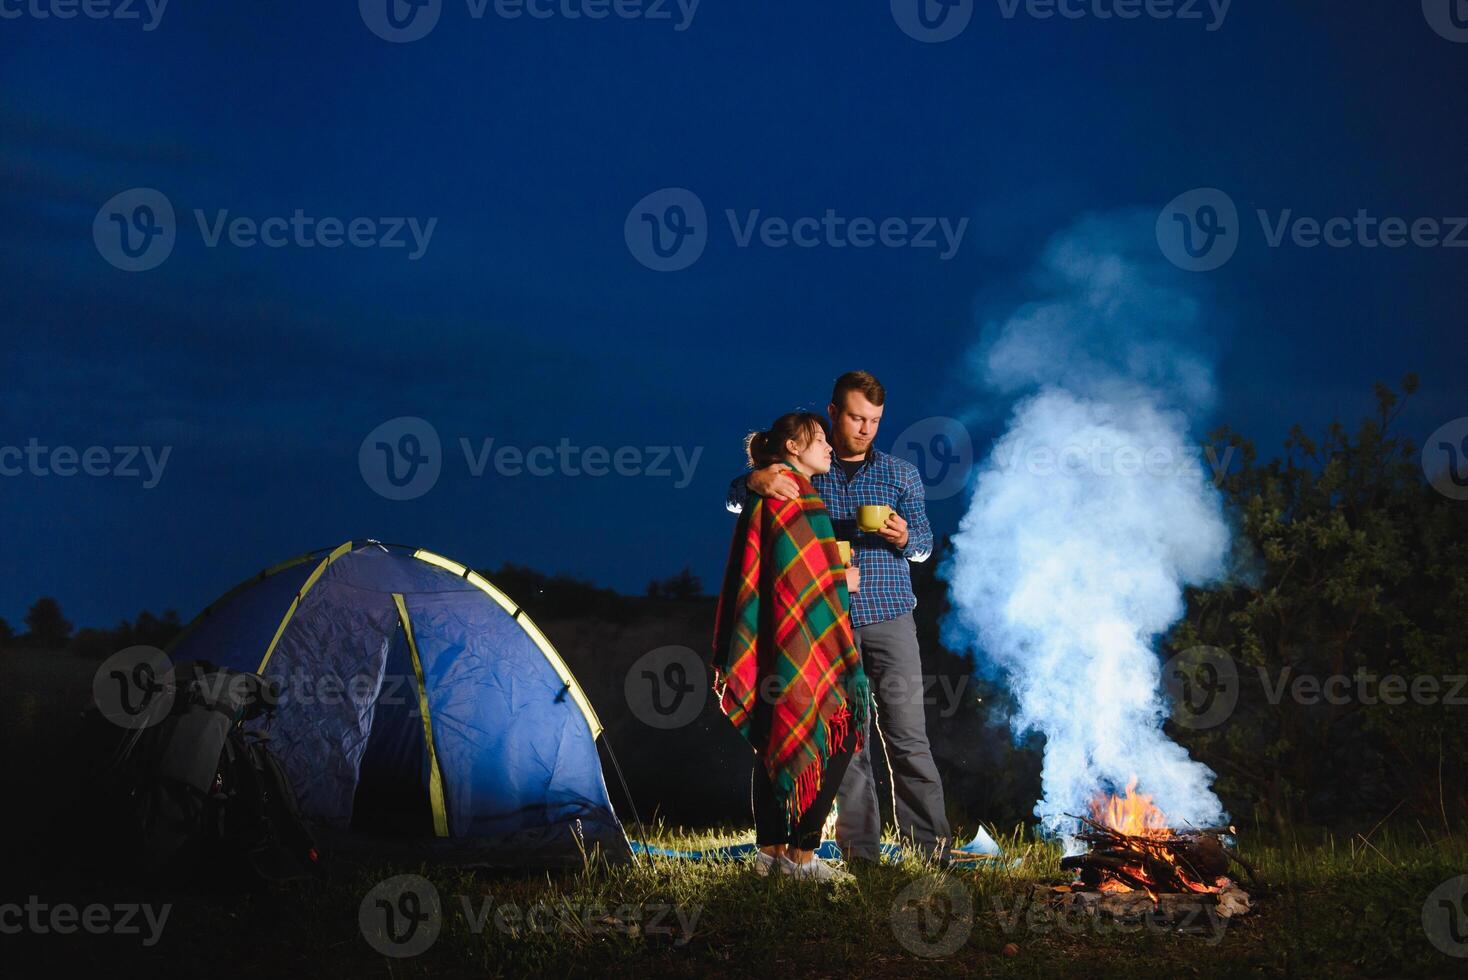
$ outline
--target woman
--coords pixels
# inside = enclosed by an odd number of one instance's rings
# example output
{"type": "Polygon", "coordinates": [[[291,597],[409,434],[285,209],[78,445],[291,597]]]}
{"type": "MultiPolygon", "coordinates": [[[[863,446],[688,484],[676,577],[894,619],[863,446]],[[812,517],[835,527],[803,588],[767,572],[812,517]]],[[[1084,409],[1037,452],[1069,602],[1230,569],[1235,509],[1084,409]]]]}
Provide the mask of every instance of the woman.
{"type": "Polygon", "coordinates": [[[781,463],[789,467],[801,491],[796,501],[751,497],[736,527],[716,617],[714,662],[715,684],[723,710],[757,753],[752,796],[758,847],[754,868],[759,874],[781,873],[800,878],[829,881],[851,877],[814,857],[821,832],[850,759],[859,749],[870,715],[870,693],[851,629],[849,591],[858,588],[859,572],[844,562],[826,509],[809,478],[829,470],[833,458],[822,417],[800,411],[779,417],[767,431],[750,434],[745,446],[751,468],[781,463]]]}

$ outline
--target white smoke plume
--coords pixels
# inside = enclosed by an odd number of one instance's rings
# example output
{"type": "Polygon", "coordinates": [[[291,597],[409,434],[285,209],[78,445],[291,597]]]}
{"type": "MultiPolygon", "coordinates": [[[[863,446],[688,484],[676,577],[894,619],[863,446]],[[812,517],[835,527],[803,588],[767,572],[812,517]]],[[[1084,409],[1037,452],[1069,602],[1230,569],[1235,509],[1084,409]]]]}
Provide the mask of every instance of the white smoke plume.
{"type": "Polygon", "coordinates": [[[1190,429],[1212,406],[1215,392],[1197,287],[1162,259],[1145,215],[1086,218],[1050,242],[1030,283],[1037,298],[984,328],[974,368],[989,392],[1015,400],[1009,425],[981,469],[945,571],[954,609],[944,627],[950,647],[974,649],[987,669],[1007,684],[1016,704],[1010,723],[1016,738],[1036,731],[1044,736],[1042,796],[1034,811],[1048,831],[1069,838],[1076,825],[1063,815],[1086,814],[1097,792],[1120,792],[1134,775],[1174,827],[1216,825],[1226,818],[1210,787],[1214,774],[1161,731],[1165,713],[1156,640],[1184,614],[1183,587],[1221,577],[1230,540],[1221,502],[1190,429]]]}

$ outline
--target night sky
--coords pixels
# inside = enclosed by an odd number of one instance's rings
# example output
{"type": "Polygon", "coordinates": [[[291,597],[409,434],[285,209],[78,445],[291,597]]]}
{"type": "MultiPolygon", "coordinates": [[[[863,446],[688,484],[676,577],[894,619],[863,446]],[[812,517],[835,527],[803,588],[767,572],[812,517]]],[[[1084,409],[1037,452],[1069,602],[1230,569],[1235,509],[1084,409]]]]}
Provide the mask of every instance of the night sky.
{"type": "MultiPolygon", "coordinates": [[[[1216,271],[1188,273],[1208,298],[1221,392],[1215,414],[1274,453],[1295,421],[1316,428],[1370,411],[1372,383],[1419,371],[1423,387],[1400,424],[1415,441],[1468,411],[1464,388],[1468,228],[1458,248],[1270,247],[1255,213],[1441,219],[1468,214],[1468,130],[1461,117],[1468,47],[1437,33],[1417,0],[1352,4],[1237,0],[1215,31],[1201,20],[1005,17],[1010,1],[975,2],[967,29],[947,42],[922,43],[902,31],[887,3],[699,4],[691,20],[672,3],[665,18],[503,17],[446,0],[431,34],[404,44],[381,39],[354,3],[169,4],[156,22],[140,1],[137,20],[39,17],[52,0],[0,0],[0,447],[106,446],[170,452],[156,487],[139,477],[19,473],[0,477],[0,615],[17,625],[36,596],[52,594],[79,627],[173,606],[186,618],[247,574],[306,549],[369,537],[424,546],[483,568],[508,560],[634,592],[688,564],[712,588],[726,557],[731,518],[720,505],[747,431],[794,407],[824,408],[835,375],[866,367],[890,392],[879,447],[927,416],[962,417],[982,455],[1005,418],[975,390],[967,357],[984,323],[1013,307],[1044,243],[1086,213],[1160,209],[1190,188],[1221,188],[1241,212],[1237,255],[1216,271]],[[957,252],[915,247],[740,247],[724,211],[764,216],[968,220],[957,252]],[[459,439],[516,447],[635,447],[646,465],[662,446],[699,454],[689,482],[672,454],[664,475],[471,475],[459,439]],[[297,211],[386,234],[395,217],[434,225],[420,256],[405,225],[397,247],[208,244],[196,220],[289,218],[297,211]],[[635,203],[662,188],[688,188],[707,209],[705,251],[686,269],[660,273],[640,262],[623,232],[635,203]],[[403,415],[426,419],[442,440],[440,478],[413,500],[388,500],[364,477],[358,453],[373,428],[403,415]],[[93,234],[104,203],[133,187],[160,190],[176,212],[174,250],[145,272],[117,268],[93,234]]],[[[939,533],[955,527],[962,502],[954,497],[931,508],[939,533]]]]}

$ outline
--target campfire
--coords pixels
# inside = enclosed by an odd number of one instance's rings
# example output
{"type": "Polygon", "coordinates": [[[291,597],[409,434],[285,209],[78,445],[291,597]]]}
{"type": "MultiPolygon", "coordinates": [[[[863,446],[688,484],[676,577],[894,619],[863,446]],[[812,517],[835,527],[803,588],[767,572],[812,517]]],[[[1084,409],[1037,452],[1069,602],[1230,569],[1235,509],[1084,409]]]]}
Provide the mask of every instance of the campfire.
{"type": "Polygon", "coordinates": [[[1161,893],[1219,893],[1234,883],[1227,877],[1232,854],[1222,841],[1224,835],[1233,833],[1233,827],[1174,830],[1148,794],[1137,792],[1137,779],[1132,777],[1123,795],[1100,795],[1092,802],[1091,817],[1078,817],[1087,829],[1076,836],[1093,848],[1086,854],[1062,859],[1062,868],[1077,871],[1079,886],[1104,892],[1142,891],[1155,901],[1161,893]]]}
{"type": "Polygon", "coordinates": [[[1175,829],[1150,795],[1137,791],[1138,780],[1133,776],[1122,794],[1099,794],[1092,802],[1090,816],[1077,816],[1084,829],[1075,837],[1090,846],[1086,853],[1061,859],[1061,869],[1076,872],[1073,883],[1045,888],[1047,900],[1084,907],[1088,912],[1118,918],[1161,912],[1180,921],[1184,912],[1196,910],[1202,904],[1224,918],[1246,913],[1250,907],[1249,895],[1228,875],[1235,863],[1257,884],[1252,868],[1224,842],[1236,832],[1233,827],[1175,829]]]}

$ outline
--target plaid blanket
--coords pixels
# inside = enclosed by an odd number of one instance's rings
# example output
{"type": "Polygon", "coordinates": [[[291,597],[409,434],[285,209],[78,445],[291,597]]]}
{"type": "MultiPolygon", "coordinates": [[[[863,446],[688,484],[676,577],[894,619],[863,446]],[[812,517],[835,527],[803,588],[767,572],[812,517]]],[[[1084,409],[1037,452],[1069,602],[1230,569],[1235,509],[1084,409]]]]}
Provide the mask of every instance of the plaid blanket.
{"type": "Polygon", "coordinates": [[[854,724],[858,750],[870,719],[871,692],[854,641],[844,568],[825,505],[807,478],[791,469],[802,493],[795,502],[752,497],[736,526],[716,615],[713,667],[715,688],[726,716],[757,751],[792,827],[817,796],[828,756],[843,744],[854,724]]]}

